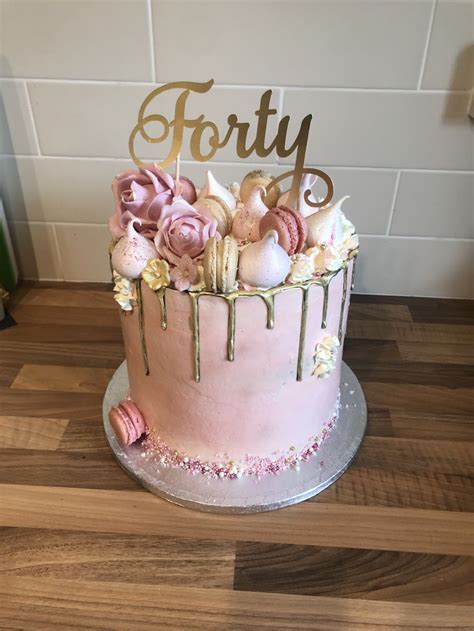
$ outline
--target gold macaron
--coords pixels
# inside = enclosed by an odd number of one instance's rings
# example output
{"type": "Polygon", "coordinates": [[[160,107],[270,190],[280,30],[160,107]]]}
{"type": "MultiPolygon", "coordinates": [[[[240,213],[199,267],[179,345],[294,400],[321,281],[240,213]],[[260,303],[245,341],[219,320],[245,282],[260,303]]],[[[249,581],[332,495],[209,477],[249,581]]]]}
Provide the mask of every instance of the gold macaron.
{"type": "Polygon", "coordinates": [[[237,240],[233,237],[229,235],[217,243],[217,283],[219,291],[223,293],[228,293],[234,289],[236,280],[238,264],[238,256],[239,256],[237,240]]]}
{"type": "Polygon", "coordinates": [[[204,275],[204,280],[207,290],[214,293],[228,293],[234,289],[236,281],[238,265],[238,258],[239,254],[237,240],[233,237],[229,235],[220,240],[215,237],[211,237],[206,244],[203,263],[204,275]]]}

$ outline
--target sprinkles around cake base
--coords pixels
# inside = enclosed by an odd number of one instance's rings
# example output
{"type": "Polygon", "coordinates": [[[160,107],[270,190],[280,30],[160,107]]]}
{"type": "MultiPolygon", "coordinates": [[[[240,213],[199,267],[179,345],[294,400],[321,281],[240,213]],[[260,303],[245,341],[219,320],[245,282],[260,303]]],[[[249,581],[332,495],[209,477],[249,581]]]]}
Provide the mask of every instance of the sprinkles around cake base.
{"type": "Polygon", "coordinates": [[[247,455],[244,459],[236,462],[228,459],[225,455],[218,461],[203,461],[198,458],[193,458],[184,453],[172,448],[158,436],[152,430],[144,440],[141,446],[143,458],[165,467],[178,467],[187,471],[192,475],[201,474],[209,478],[218,479],[239,479],[244,475],[259,478],[267,474],[275,475],[289,468],[299,469],[300,463],[308,461],[313,455],[317,453],[335,425],[339,416],[340,404],[340,393],[339,393],[333,416],[324,425],[320,434],[310,437],[305,447],[298,451],[292,446],[285,452],[274,454],[274,458],[247,455]]]}
{"type": "Polygon", "coordinates": [[[347,469],[359,449],[367,425],[367,406],[361,386],[351,369],[343,362],[340,389],[341,396],[339,418],[315,454],[306,461],[302,459],[299,464],[280,471],[278,475],[264,475],[260,477],[243,475],[238,479],[213,478],[199,474],[193,475],[181,467],[166,466],[147,458],[141,444],[136,443],[127,447],[120,445],[110,425],[108,417],[110,408],[125,398],[129,388],[127,365],[125,360],[114,374],[107,388],[103,403],[103,420],[105,436],[118,463],[128,474],[145,488],[161,498],[189,509],[226,514],[246,514],[273,510],[299,503],[320,493],[338,479],[347,469]]]}

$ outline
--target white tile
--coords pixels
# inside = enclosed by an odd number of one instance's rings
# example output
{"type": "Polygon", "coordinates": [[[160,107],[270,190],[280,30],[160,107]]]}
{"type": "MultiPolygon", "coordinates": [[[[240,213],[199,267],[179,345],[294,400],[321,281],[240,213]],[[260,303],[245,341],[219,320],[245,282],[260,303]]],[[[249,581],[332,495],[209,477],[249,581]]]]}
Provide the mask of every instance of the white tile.
{"type": "Polygon", "coordinates": [[[201,81],[213,78],[220,83],[243,84],[362,87],[416,87],[430,16],[430,3],[412,1],[408,3],[373,0],[361,2],[335,0],[321,1],[240,2],[169,1],[153,0],[153,19],[158,81],[174,81],[178,78],[201,81]],[[175,26],[179,24],[179,36],[175,26]]]}
{"type": "Polygon", "coordinates": [[[17,82],[0,80],[0,154],[11,154],[15,153],[26,154],[36,154],[37,150],[32,120],[28,102],[28,98],[25,86],[22,82],[17,82]]]}
{"type": "Polygon", "coordinates": [[[63,278],[68,281],[86,281],[109,282],[111,277],[109,263],[108,247],[110,243],[110,237],[107,226],[93,225],[94,226],[61,224],[55,226],[59,249],[63,278]]]}
{"type": "Polygon", "coordinates": [[[439,0],[436,6],[433,25],[423,79],[421,87],[425,89],[437,89],[470,90],[474,85],[474,2],[446,2],[439,0]]]}
{"type": "MultiPolygon", "coordinates": [[[[142,86],[98,84],[31,83],[29,89],[42,153],[48,155],[128,158],[128,138],[136,122],[141,103],[154,86],[142,86]]],[[[256,127],[255,111],[258,107],[263,89],[257,88],[224,88],[215,86],[206,94],[191,93],[187,101],[186,116],[195,119],[203,113],[206,119],[215,122],[219,128],[222,140],[227,129],[227,116],[234,112],[241,121],[250,121],[249,144],[253,141],[252,135],[256,127]]],[[[183,90],[174,90],[160,95],[149,107],[147,114],[160,114],[173,121],[176,100],[183,90]]],[[[172,138],[172,130],[162,144],[137,143],[137,153],[145,159],[164,159],[168,154],[172,138]]],[[[215,160],[236,160],[235,129],[228,145],[216,153],[215,160]]],[[[267,139],[273,138],[278,122],[276,114],[269,121],[267,139]]],[[[184,138],[181,158],[192,158],[189,148],[189,133],[184,138]]],[[[147,131],[156,135],[162,134],[162,127],[154,126],[147,131]]],[[[279,101],[277,89],[273,95],[272,103],[276,108],[279,101]]],[[[202,153],[208,151],[203,133],[202,153]]],[[[273,155],[267,158],[266,162],[275,162],[277,158],[273,155]]],[[[265,162],[255,155],[252,160],[265,162]]]]}
{"type": "Polygon", "coordinates": [[[474,238],[474,173],[440,173],[402,172],[400,182],[390,234],[395,235],[410,235],[440,237],[455,237],[474,238]]]}
{"type": "Polygon", "coordinates": [[[57,251],[53,225],[47,224],[31,224],[19,222],[10,222],[9,226],[16,257],[20,272],[21,277],[27,279],[52,279],[50,280],[62,279],[61,271],[57,251]]]}
{"type": "MultiPolygon", "coordinates": [[[[343,211],[355,226],[357,231],[364,234],[385,234],[386,228],[391,209],[397,175],[397,171],[350,169],[343,169],[325,168],[324,166],[319,168],[328,173],[333,181],[334,187],[334,201],[346,195],[350,195],[350,199],[344,202],[343,211]]],[[[326,192],[323,185],[319,190],[323,196],[326,192]]]]}
{"type": "MultiPolygon", "coordinates": [[[[306,163],[347,166],[419,168],[473,170],[474,154],[473,148],[474,128],[466,114],[469,95],[460,94],[401,92],[333,92],[321,90],[287,90],[285,94],[283,111],[292,117],[289,133],[290,142],[294,137],[303,117],[309,113],[313,114],[306,163]]],[[[295,157],[289,157],[284,162],[291,162],[295,157]]]]}
{"type": "Polygon", "coordinates": [[[6,212],[10,220],[21,220],[59,222],[92,223],[104,224],[115,209],[111,189],[111,183],[114,175],[125,169],[134,166],[128,161],[49,158],[40,157],[30,158],[4,158],[5,164],[2,191],[6,212]]]}
{"type": "Polygon", "coordinates": [[[2,3],[2,52],[0,64],[0,74],[4,76],[46,78],[126,80],[134,81],[151,80],[151,52],[148,27],[146,0],[122,0],[113,3],[102,0],[79,1],[75,0],[7,0],[2,3]]]}
{"type": "Polygon", "coordinates": [[[135,123],[140,104],[151,88],[139,86],[95,84],[37,83],[29,83],[29,89],[41,150],[44,155],[74,156],[128,157],[128,137],[135,123]]]}
{"type": "Polygon", "coordinates": [[[474,241],[468,241],[383,237],[362,237],[359,256],[357,262],[355,292],[359,293],[458,298],[474,298],[473,274],[474,266],[474,241]]]}

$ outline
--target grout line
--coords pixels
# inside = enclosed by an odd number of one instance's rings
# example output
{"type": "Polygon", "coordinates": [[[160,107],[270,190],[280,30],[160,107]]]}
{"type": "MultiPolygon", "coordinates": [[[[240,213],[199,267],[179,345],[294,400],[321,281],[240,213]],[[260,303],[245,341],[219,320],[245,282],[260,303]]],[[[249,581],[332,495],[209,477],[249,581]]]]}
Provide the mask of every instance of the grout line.
{"type": "MultiPolygon", "coordinates": [[[[280,89],[279,87],[279,94],[277,110],[277,122],[279,126],[279,124],[282,118],[283,112],[284,94],[285,88],[281,87],[280,89]]],[[[277,153],[276,155],[276,161],[277,165],[280,165],[281,161],[277,153]]]]}
{"type": "Polygon", "coordinates": [[[37,129],[30,96],[28,88],[26,81],[23,82],[24,88],[26,95],[27,106],[29,111],[30,116],[32,125],[34,139],[38,156],[42,156],[37,129]]]}
{"type": "MultiPolygon", "coordinates": [[[[379,88],[323,86],[285,85],[235,84],[216,83],[214,88],[252,90],[283,89],[288,91],[301,90],[309,91],[371,93],[391,93],[414,94],[421,92],[425,94],[458,94],[463,95],[470,94],[470,90],[432,89],[402,88],[379,88]]],[[[51,84],[103,85],[116,86],[128,86],[135,87],[139,86],[152,87],[164,84],[161,82],[154,83],[149,81],[86,79],[50,79],[31,77],[0,77],[0,81],[21,82],[25,81],[34,83],[51,84]]]]}
{"type": "Polygon", "coordinates": [[[378,239],[405,240],[433,241],[440,242],[463,242],[472,243],[474,242],[474,238],[458,237],[444,237],[432,236],[410,235],[398,235],[370,234],[362,233],[358,236],[369,239],[378,239]]]}
{"type": "Polygon", "coordinates": [[[417,91],[421,91],[421,86],[426,64],[431,37],[434,20],[435,13],[437,4],[437,0],[433,0],[431,10],[429,23],[425,45],[423,53],[422,61],[421,65],[420,72],[417,84],[417,91]]]}
{"type": "Polygon", "coordinates": [[[393,217],[395,210],[396,201],[398,193],[401,176],[401,170],[399,170],[397,174],[392,201],[388,222],[387,224],[386,235],[389,235],[391,229],[393,217]]]}
{"type": "MultiPolygon", "coordinates": [[[[56,224],[52,221],[51,224],[53,232],[54,239],[56,252],[57,257],[59,266],[59,271],[62,278],[63,281],[64,279],[64,275],[62,259],[60,252],[59,243],[56,228],[56,224]]],[[[33,224],[35,222],[28,222],[33,224]]]]}
{"type": "MultiPolygon", "coordinates": [[[[392,173],[400,170],[412,173],[435,174],[461,174],[470,175],[474,174],[473,170],[447,169],[413,168],[399,166],[368,166],[316,164],[308,163],[307,166],[314,166],[323,169],[359,171],[383,171],[392,173]]],[[[131,162],[130,156],[118,157],[89,156],[51,155],[42,155],[38,156],[29,154],[1,154],[0,158],[36,159],[40,156],[42,160],[74,160],[124,162],[131,162]]],[[[226,166],[239,167],[248,166],[252,168],[256,168],[264,166],[271,167],[285,168],[292,165],[290,163],[278,164],[274,162],[226,161],[218,161],[214,160],[206,163],[211,166],[226,166]]],[[[180,164],[196,166],[196,161],[183,159],[180,164]]]]}
{"type": "Polygon", "coordinates": [[[151,0],[147,0],[147,11],[148,25],[149,37],[151,56],[151,66],[152,72],[153,82],[156,83],[157,79],[155,57],[155,44],[154,40],[153,19],[152,11],[151,0]]]}

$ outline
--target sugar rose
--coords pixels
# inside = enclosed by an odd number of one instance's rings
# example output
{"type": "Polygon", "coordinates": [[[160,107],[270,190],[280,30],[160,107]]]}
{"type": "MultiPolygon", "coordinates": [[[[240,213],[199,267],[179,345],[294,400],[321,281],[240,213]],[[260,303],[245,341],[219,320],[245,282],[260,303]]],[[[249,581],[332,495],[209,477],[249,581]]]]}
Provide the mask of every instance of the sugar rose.
{"type": "Polygon", "coordinates": [[[194,263],[202,258],[205,246],[209,238],[215,236],[217,231],[217,222],[201,214],[181,197],[176,197],[172,204],[165,206],[162,211],[157,226],[158,230],[155,237],[155,244],[160,256],[174,265],[178,265],[182,257],[187,254],[194,263]]]}
{"type": "Polygon", "coordinates": [[[112,186],[116,207],[116,212],[109,220],[109,230],[116,241],[125,234],[126,228],[131,219],[137,218],[141,220],[141,225],[138,229],[146,238],[154,238],[157,230],[157,224],[164,206],[171,203],[174,196],[179,193],[191,204],[196,200],[196,192],[193,183],[186,178],[180,178],[178,192],[175,178],[157,166],[150,164],[136,171],[130,170],[119,174],[114,180],[112,186]]]}

